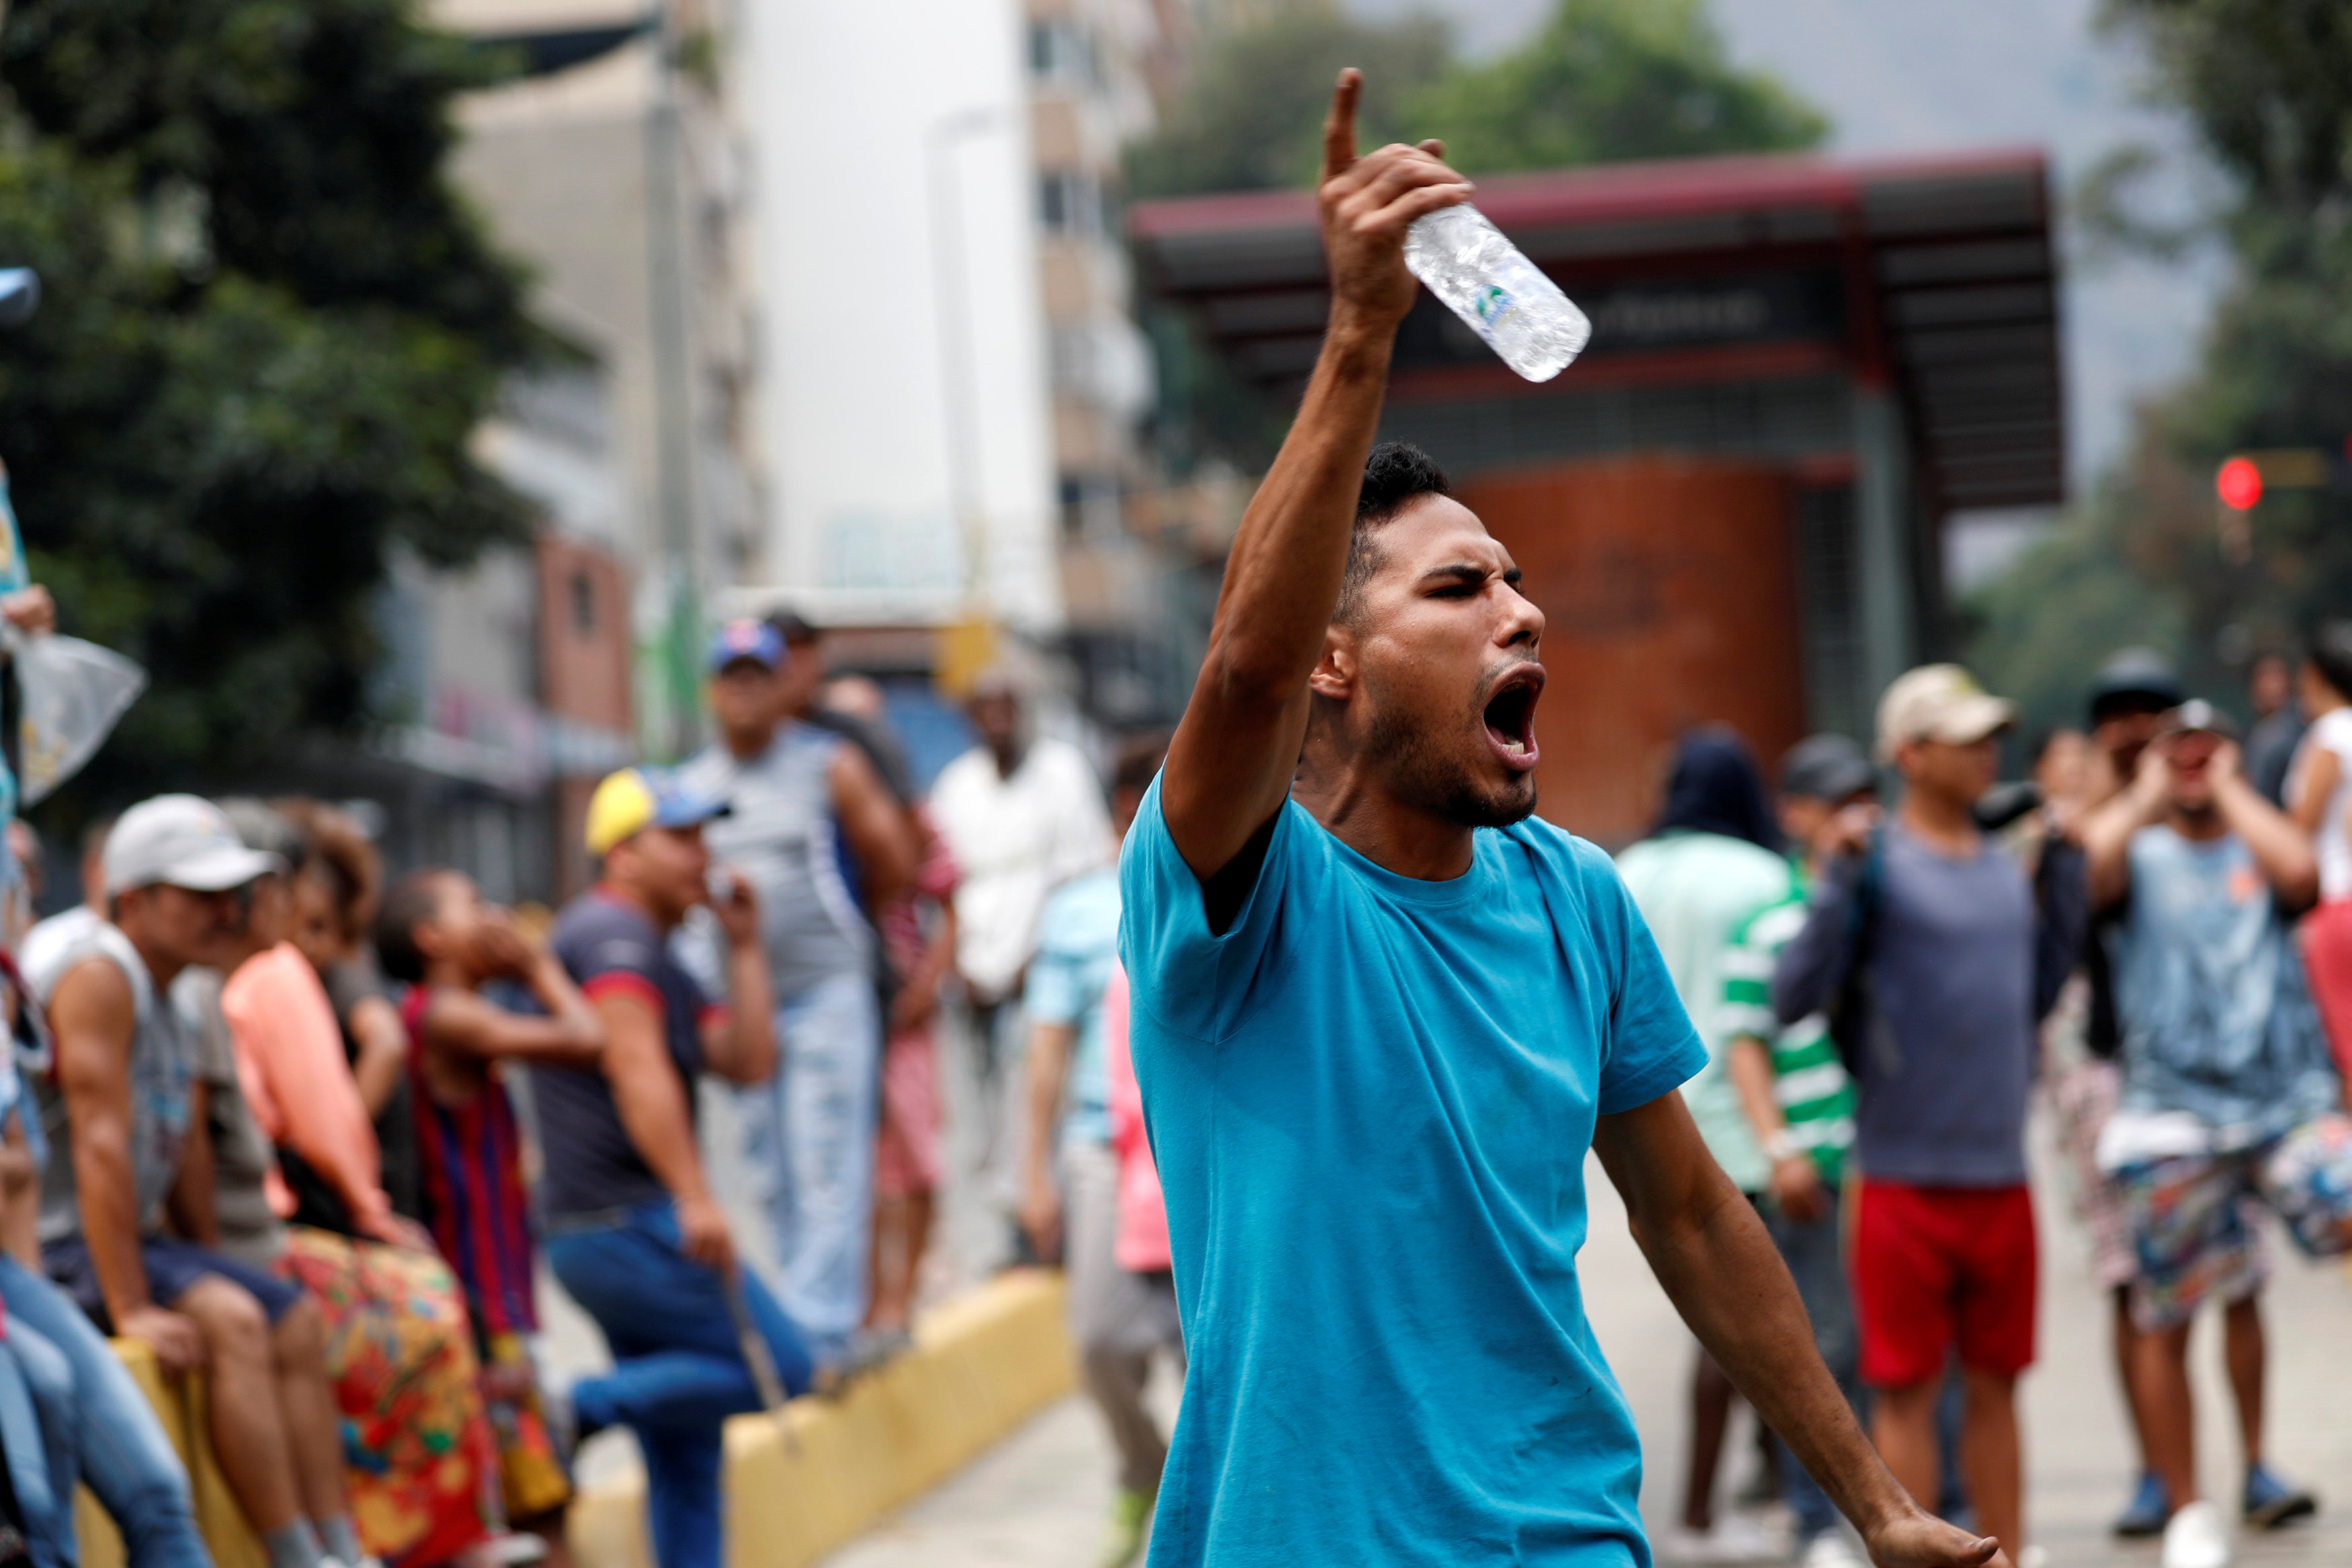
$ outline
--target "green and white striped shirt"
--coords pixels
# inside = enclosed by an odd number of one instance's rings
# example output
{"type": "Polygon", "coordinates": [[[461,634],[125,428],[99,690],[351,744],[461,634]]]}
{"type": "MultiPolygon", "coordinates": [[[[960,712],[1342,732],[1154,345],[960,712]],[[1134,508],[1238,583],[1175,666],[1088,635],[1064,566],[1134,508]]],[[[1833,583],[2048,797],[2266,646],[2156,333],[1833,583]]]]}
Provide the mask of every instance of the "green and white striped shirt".
{"type": "Polygon", "coordinates": [[[1790,896],[1758,912],[1733,930],[1721,967],[1724,981],[1722,1021],[1732,1035],[1767,1041],[1776,1078],[1775,1093],[1795,1142],[1811,1155],[1825,1182],[1840,1181],[1845,1155],[1855,1139],[1855,1091],[1832,1039],[1827,1018],[1819,1011],[1780,1030],[1770,1008],[1769,985],[1777,956],[1806,923],[1807,906],[1802,886],[1793,881],[1790,896]]]}

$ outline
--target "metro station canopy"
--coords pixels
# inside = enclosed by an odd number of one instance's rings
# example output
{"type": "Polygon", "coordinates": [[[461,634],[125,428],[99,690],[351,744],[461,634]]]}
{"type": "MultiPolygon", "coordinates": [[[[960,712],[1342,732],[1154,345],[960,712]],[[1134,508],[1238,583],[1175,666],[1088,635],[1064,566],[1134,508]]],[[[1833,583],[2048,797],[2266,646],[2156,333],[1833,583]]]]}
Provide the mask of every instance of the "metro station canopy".
{"type": "MultiPolygon", "coordinates": [[[[1899,406],[1914,498],[1928,528],[1951,510],[2059,503],[2064,491],[2063,409],[2046,162],[2037,149],[1877,161],[1761,157],[1690,160],[1481,179],[1475,204],[1585,308],[1596,329],[1585,357],[1549,384],[1523,383],[1426,294],[1399,336],[1391,404],[1423,409],[1407,428],[1445,430],[1504,465],[1644,445],[1743,452],[1833,473],[1851,465],[1854,443],[1834,386],[1885,390],[1899,406]],[[1546,415],[1517,402],[1566,399],[1546,415]],[[1717,388],[1711,399],[1675,390],[1717,388]]],[[[1316,355],[1329,299],[1311,193],[1271,192],[1153,202],[1136,206],[1129,224],[1149,285],[1196,310],[1208,336],[1243,377],[1279,395],[1294,395],[1316,355]]]]}

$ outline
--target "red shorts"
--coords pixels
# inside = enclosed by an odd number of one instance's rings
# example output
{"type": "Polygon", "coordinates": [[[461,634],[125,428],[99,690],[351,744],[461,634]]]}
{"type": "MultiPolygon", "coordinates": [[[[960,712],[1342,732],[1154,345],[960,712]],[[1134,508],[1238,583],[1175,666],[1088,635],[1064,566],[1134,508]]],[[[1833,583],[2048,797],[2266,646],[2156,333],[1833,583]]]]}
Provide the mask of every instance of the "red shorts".
{"type": "Polygon", "coordinates": [[[1954,1347],[1966,1368],[2000,1376],[2015,1376],[2033,1363],[2036,1333],[2037,1241],[2031,1196],[2026,1186],[1989,1188],[1926,1187],[1865,1178],[1861,1185],[1853,1257],[1854,1296],[1861,1333],[1861,1376],[1867,1385],[1881,1388],[1912,1387],[1940,1376],[1954,1347]]]}

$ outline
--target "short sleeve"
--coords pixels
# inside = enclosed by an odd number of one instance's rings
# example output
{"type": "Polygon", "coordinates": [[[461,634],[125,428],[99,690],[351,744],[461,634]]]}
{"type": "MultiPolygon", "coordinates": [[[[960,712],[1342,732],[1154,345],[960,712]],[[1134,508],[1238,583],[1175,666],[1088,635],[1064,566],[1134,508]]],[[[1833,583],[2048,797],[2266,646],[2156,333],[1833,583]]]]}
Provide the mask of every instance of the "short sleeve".
{"type": "Polygon", "coordinates": [[[1048,950],[1040,953],[1029,967],[1023,998],[1023,1011],[1034,1022],[1054,1025],[1073,1025],[1078,1022],[1086,1009],[1081,967],[1067,954],[1048,950]]]}
{"type": "Polygon", "coordinates": [[[1726,1036],[1771,1040],[1780,1028],[1770,1005],[1770,984],[1778,948],[1785,938],[1788,917],[1792,914],[1801,919],[1802,905],[1783,902],[1739,924],[1727,942],[1722,959],[1723,992],[1718,1018],[1726,1036]]]}
{"type": "Polygon", "coordinates": [[[1642,1106],[1685,1083],[1708,1063],[1709,1057],[1676,992],[1649,928],[1608,857],[1596,848],[1578,841],[1574,848],[1594,939],[1614,980],[1597,1103],[1599,1113],[1612,1114],[1642,1106]]]}
{"type": "Polygon", "coordinates": [[[575,982],[592,1001],[614,995],[636,995],[659,1015],[665,1009],[660,986],[665,953],[650,928],[637,929],[635,923],[602,922],[572,933],[562,956],[575,982]]]}
{"type": "Polygon", "coordinates": [[[1209,927],[1202,884],[1173,843],[1161,806],[1161,781],[1156,779],[1143,800],[1121,856],[1120,958],[1130,978],[1131,1004],[1172,1029],[1205,1040],[1220,1040],[1233,1030],[1244,998],[1276,933],[1286,893],[1297,875],[1311,821],[1296,802],[1286,800],[1277,815],[1255,880],[1227,929],[1220,936],[1209,927]]]}

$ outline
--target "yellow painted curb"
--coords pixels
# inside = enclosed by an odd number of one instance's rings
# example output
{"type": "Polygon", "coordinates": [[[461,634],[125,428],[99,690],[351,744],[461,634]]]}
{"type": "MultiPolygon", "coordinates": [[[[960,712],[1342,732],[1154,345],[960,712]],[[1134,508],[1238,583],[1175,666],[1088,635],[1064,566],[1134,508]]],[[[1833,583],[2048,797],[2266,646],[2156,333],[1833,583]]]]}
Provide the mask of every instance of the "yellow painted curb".
{"type": "MultiPolygon", "coordinates": [[[[799,1399],[782,1415],[736,1417],[727,1430],[725,1486],[730,1568],[805,1568],[927,1491],[1075,1386],[1074,1359],[1064,1327],[1063,1286],[1058,1273],[1016,1270],[927,1313],[911,1351],[857,1384],[840,1400],[799,1399]]],[[[113,1346],[156,1409],[190,1472],[197,1522],[219,1568],[264,1568],[263,1552],[228,1492],[209,1443],[203,1378],[165,1379],[145,1344],[117,1340],[113,1346]]],[[[653,1568],[644,1521],[642,1474],[583,1495],[570,1511],[569,1538],[582,1568],[653,1568]]],[[[122,1542],[86,1488],[77,1498],[76,1521],[82,1568],[123,1568],[122,1542]]]]}
{"type": "MultiPolygon", "coordinates": [[[[1062,1281],[1058,1274],[1017,1270],[934,1310],[919,1326],[915,1349],[856,1385],[840,1400],[796,1399],[782,1416],[739,1416],[728,1424],[725,1481],[730,1568],[807,1568],[980,1456],[1025,1419],[1073,1391],[1074,1358],[1064,1326],[1062,1281]]],[[[642,1475],[585,1493],[572,1507],[568,1538],[582,1568],[653,1568],[645,1531],[642,1475]]]]}

